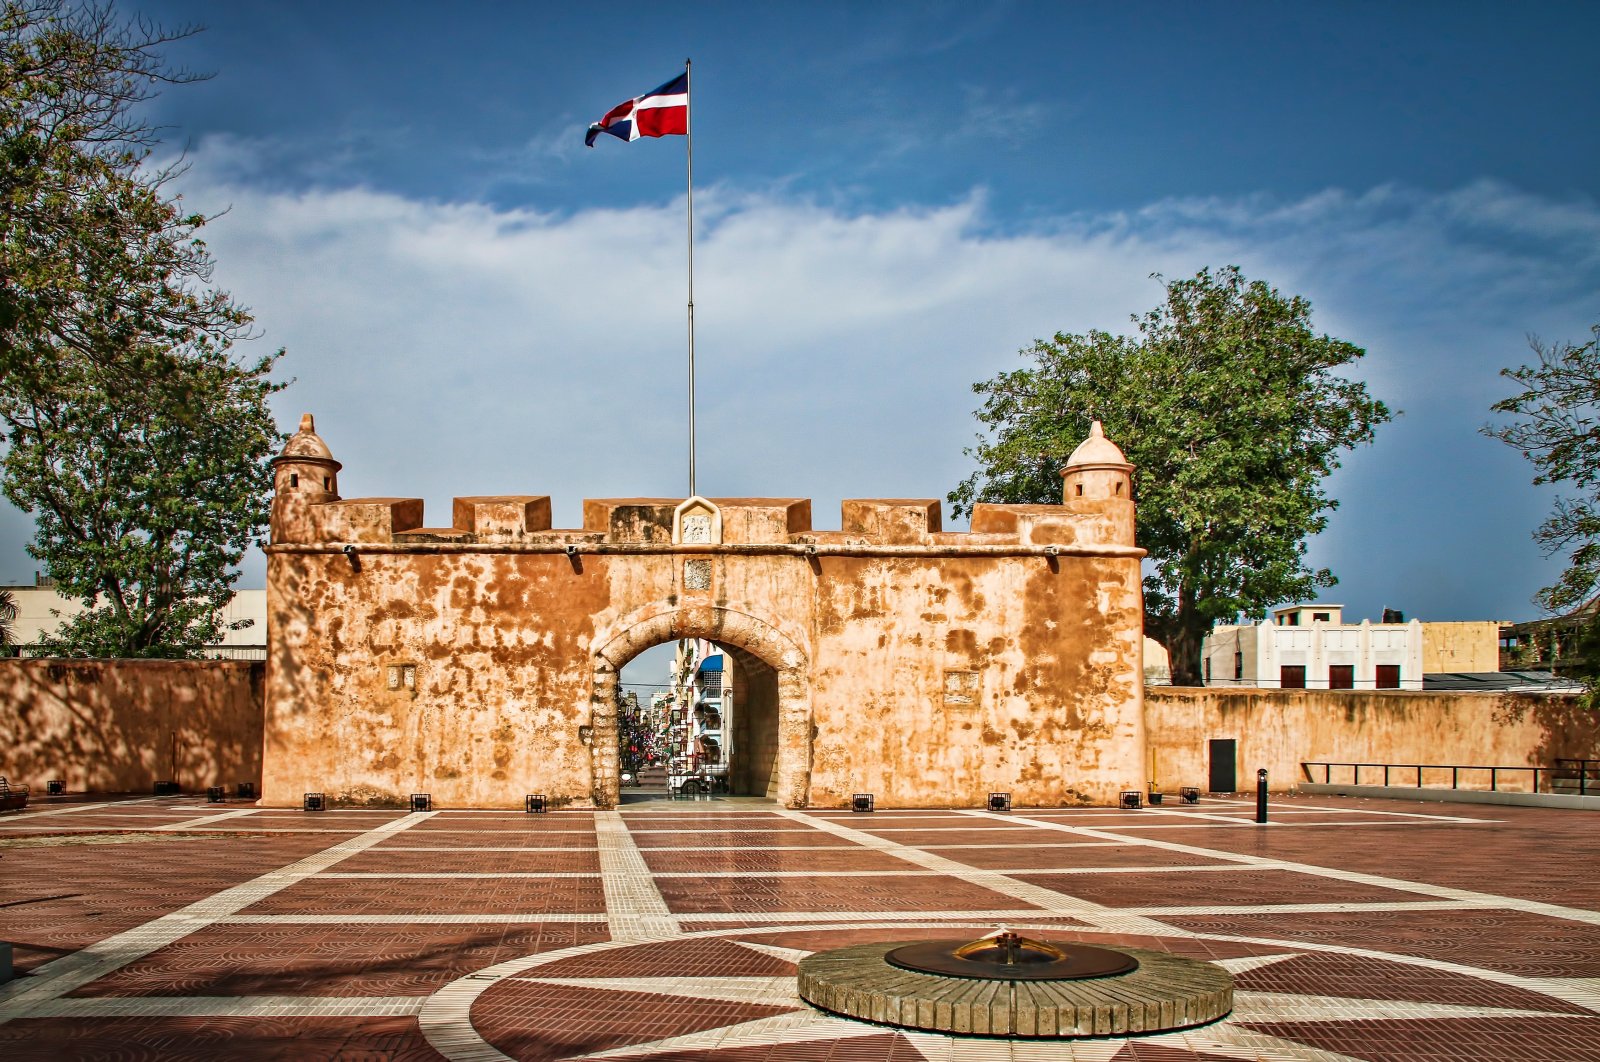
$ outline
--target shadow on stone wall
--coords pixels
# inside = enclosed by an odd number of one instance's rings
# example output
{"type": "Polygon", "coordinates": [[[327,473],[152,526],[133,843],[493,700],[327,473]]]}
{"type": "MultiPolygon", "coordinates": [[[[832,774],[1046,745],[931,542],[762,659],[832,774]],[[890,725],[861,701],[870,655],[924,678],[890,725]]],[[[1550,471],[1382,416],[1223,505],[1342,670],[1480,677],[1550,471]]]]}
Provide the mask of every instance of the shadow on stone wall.
{"type": "Polygon", "coordinates": [[[222,784],[232,790],[240,782],[260,783],[265,665],[258,661],[0,660],[0,773],[43,794],[47,780],[62,779],[70,792],[151,792],[155,780],[175,780],[187,793],[222,784]]]}
{"type": "Polygon", "coordinates": [[[1501,698],[1494,714],[1495,724],[1502,726],[1532,726],[1542,736],[1532,759],[1546,765],[1553,765],[1557,759],[1592,759],[1600,757],[1600,711],[1585,705],[1576,697],[1537,696],[1526,694],[1504,694],[1501,698]]]}
{"type": "Polygon", "coordinates": [[[1253,778],[1256,768],[1268,768],[1273,791],[1290,789],[1302,781],[1323,781],[1321,773],[1301,767],[1307,762],[1499,767],[1553,767],[1555,759],[1600,758],[1600,715],[1569,696],[1443,691],[1346,691],[1239,688],[1148,687],[1145,702],[1149,748],[1162,786],[1203,785],[1209,774],[1210,741],[1235,741],[1240,778],[1253,778]]]}

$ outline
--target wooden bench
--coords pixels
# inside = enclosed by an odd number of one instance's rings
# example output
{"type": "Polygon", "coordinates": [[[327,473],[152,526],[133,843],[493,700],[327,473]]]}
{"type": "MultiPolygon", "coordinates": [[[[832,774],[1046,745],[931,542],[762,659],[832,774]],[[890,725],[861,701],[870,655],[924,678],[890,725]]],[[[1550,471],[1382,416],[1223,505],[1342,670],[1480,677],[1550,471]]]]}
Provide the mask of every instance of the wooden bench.
{"type": "Polygon", "coordinates": [[[26,805],[30,789],[25,785],[11,785],[4,776],[0,776],[0,812],[21,809],[26,805]]]}

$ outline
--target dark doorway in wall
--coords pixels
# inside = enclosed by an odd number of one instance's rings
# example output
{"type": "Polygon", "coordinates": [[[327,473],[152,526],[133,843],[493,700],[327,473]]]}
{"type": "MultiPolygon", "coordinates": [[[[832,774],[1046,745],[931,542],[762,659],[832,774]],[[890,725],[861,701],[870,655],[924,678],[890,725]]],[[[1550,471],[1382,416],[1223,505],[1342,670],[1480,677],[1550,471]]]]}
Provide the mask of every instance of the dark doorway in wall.
{"type": "Polygon", "coordinates": [[[1329,665],[1329,688],[1336,690],[1347,690],[1354,689],[1354,665],[1329,665]]]}
{"type": "Polygon", "coordinates": [[[1209,743],[1209,791],[1219,793],[1231,793],[1237,791],[1237,739],[1211,739],[1209,743]]]}
{"type": "Polygon", "coordinates": [[[1376,666],[1376,687],[1380,689],[1399,689],[1401,685],[1400,665],[1381,664],[1376,666]]]}
{"type": "Polygon", "coordinates": [[[1302,665],[1283,665],[1280,669],[1280,688],[1287,689],[1306,689],[1306,668],[1302,665]]]}

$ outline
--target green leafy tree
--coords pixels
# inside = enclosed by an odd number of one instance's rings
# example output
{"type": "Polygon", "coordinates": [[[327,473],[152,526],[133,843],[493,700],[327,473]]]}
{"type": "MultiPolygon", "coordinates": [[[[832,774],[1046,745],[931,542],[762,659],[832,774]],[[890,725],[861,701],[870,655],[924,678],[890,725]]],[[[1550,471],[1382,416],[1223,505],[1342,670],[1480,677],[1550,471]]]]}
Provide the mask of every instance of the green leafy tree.
{"type": "Polygon", "coordinates": [[[28,552],[47,563],[60,591],[91,605],[41,642],[52,656],[187,657],[222,636],[218,611],[231,600],[238,562],[265,525],[271,483],[270,462],[283,440],[267,406],[267,397],[280,387],[269,376],[275,355],[241,366],[224,357],[175,356],[170,350],[149,351],[149,373],[133,373],[137,386],[125,384],[124,373],[89,368],[52,388],[48,397],[8,411],[12,426],[4,462],[6,498],[35,516],[36,534],[28,552]]]}
{"type": "Polygon", "coordinates": [[[250,319],[226,294],[208,288],[212,262],[196,235],[207,219],[183,212],[166,190],[174,170],[149,171],[144,167],[158,132],[139,116],[139,107],[166,84],[194,81],[198,76],[169,67],[160,56],[162,47],[196,32],[189,28],[169,32],[146,22],[125,22],[111,3],[89,4],[58,0],[6,0],[0,8],[0,341],[0,391],[21,395],[51,388],[63,366],[83,359],[113,370],[129,345],[155,338],[174,343],[225,346],[243,333],[250,319]]]}
{"type": "Polygon", "coordinates": [[[212,262],[198,235],[207,218],[186,212],[168,188],[174,172],[146,166],[157,132],[139,117],[139,107],[165,85],[195,78],[165,65],[161,48],[194,32],[121,19],[113,4],[45,0],[4,0],[0,12],[0,419],[5,431],[4,494],[37,520],[31,554],[44,561],[62,593],[83,599],[90,609],[68,623],[48,648],[65,655],[185,656],[218,634],[215,613],[231,597],[236,565],[251,537],[265,524],[269,460],[279,438],[266,406],[275,355],[247,364],[234,357],[232,344],[248,335],[251,318],[228,294],[210,286],[212,262]]]}
{"type": "Polygon", "coordinates": [[[18,613],[14,594],[8,589],[0,589],[0,655],[8,655],[15,641],[15,623],[18,613]]]}
{"type": "Polygon", "coordinates": [[[1566,566],[1555,583],[1538,591],[1536,601],[1552,613],[1574,613],[1560,624],[1579,627],[1571,656],[1552,663],[1595,686],[1600,670],[1600,610],[1585,608],[1600,589],[1600,326],[1596,324],[1587,342],[1545,344],[1536,338],[1529,339],[1537,361],[1501,372],[1521,390],[1494,405],[1492,410],[1515,419],[1483,428],[1484,433],[1521,451],[1536,468],[1534,483],[1566,486],[1571,492],[1555,498],[1551,512],[1533,535],[1547,554],[1566,553],[1566,566]]]}
{"type": "Polygon", "coordinates": [[[1535,484],[1568,484],[1574,493],[1556,499],[1551,514],[1535,532],[1536,541],[1550,554],[1567,550],[1567,566],[1556,583],[1539,591],[1538,602],[1551,611],[1566,611],[1586,602],[1600,587],[1600,325],[1595,325],[1589,342],[1579,345],[1560,343],[1548,346],[1533,338],[1529,341],[1538,361],[1501,372],[1522,390],[1492,406],[1493,410],[1517,419],[1484,428],[1484,433],[1521,451],[1536,468],[1535,484]]]}
{"type": "Polygon", "coordinates": [[[1134,320],[1136,335],[1058,334],[1019,352],[1032,363],[973,386],[985,400],[976,415],[988,431],[969,452],[981,467],[949,494],[958,515],[979,502],[1060,503],[1062,466],[1097,418],[1135,466],[1139,545],[1150,553],[1144,585],[1145,630],[1169,650],[1174,684],[1200,685],[1200,641],[1215,622],[1262,616],[1272,604],[1307,597],[1336,582],[1331,572],[1305,565],[1305,539],[1324,529],[1335,502],[1322,488],[1345,450],[1369,441],[1392,413],[1361,384],[1338,373],[1365,355],[1361,347],[1312,331],[1310,303],[1227,268],[1164,284],[1166,302],[1134,320]]]}

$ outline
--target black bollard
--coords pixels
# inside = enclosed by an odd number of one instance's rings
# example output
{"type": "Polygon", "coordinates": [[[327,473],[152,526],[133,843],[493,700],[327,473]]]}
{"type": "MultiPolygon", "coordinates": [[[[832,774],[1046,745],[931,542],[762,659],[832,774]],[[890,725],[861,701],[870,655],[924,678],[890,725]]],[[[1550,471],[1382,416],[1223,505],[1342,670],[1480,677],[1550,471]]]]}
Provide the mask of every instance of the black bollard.
{"type": "Polygon", "coordinates": [[[1268,782],[1268,771],[1264,767],[1257,772],[1256,810],[1255,822],[1264,823],[1268,822],[1267,804],[1268,782]]]}

